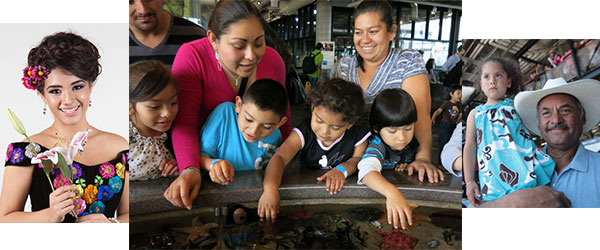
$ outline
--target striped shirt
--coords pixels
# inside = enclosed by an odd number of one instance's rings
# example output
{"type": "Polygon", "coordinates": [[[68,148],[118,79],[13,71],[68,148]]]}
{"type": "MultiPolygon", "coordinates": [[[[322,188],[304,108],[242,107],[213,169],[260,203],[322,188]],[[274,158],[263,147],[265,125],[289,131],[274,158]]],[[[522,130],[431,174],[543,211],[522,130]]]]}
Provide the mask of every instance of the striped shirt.
{"type": "Polygon", "coordinates": [[[161,61],[170,68],[171,68],[173,62],[176,54],[179,48],[182,44],[202,38],[206,36],[206,31],[201,27],[181,17],[173,16],[170,28],[162,42],[154,48],[147,47],[138,40],[130,30],[129,35],[129,63],[131,64],[138,61],[155,59],[161,61]]]}
{"type": "MultiPolygon", "coordinates": [[[[403,50],[392,48],[383,63],[379,66],[375,74],[363,95],[366,103],[372,103],[378,93],[385,89],[392,88],[401,88],[404,79],[419,74],[427,74],[424,62],[419,52],[414,50],[403,50]]],[[[360,85],[358,72],[359,68],[356,55],[352,55],[341,60],[338,76],[343,79],[360,85]]]]}

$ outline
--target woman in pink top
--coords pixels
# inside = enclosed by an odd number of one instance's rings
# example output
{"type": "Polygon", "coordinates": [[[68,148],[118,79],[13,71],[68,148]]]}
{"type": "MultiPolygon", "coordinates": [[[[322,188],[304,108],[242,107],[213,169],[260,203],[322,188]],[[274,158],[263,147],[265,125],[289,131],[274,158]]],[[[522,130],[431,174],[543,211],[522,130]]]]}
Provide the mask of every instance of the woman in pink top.
{"type": "MultiPolygon", "coordinates": [[[[164,196],[174,205],[191,209],[191,205],[199,190],[201,181],[201,177],[199,169],[200,155],[200,143],[199,132],[208,116],[216,106],[224,102],[233,102],[237,94],[241,96],[245,89],[258,79],[269,78],[278,81],[285,87],[285,66],[279,54],[273,49],[265,45],[265,34],[260,13],[252,3],[247,1],[222,0],[215,6],[208,25],[207,37],[182,45],[178,51],[172,67],[172,73],[179,82],[179,90],[178,97],[180,109],[173,126],[172,134],[174,150],[180,171],[180,175],[165,192],[164,196]]],[[[280,128],[284,139],[289,135],[291,127],[289,122],[289,106],[286,115],[288,122],[280,128]]]]}

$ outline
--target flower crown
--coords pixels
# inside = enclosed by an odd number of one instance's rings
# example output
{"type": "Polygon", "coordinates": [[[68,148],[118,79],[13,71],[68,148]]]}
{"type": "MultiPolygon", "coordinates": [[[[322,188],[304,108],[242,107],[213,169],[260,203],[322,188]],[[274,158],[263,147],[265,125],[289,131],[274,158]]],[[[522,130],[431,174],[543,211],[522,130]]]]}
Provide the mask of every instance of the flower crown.
{"type": "Polygon", "coordinates": [[[22,77],[23,84],[26,88],[34,90],[37,90],[42,80],[44,80],[48,78],[49,71],[46,67],[39,65],[35,65],[37,66],[28,66],[23,69],[23,79],[22,77]]]}

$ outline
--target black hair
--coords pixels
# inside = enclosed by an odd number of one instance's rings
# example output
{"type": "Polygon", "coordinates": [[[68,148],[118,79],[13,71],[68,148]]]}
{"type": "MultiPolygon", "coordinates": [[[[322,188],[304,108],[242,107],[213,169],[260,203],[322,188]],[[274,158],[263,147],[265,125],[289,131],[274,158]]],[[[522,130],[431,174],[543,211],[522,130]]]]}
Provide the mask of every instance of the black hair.
{"type": "MultiPolygon", "coordinates": [[[[380,17],[380,21],[386,24],[387,32],[391,32],[393,28],[394,23],[392,17],[392,6],[386,1],[364,1],[358,5],[354,12],[353,17],[353,24],[359,16],[366,13],[373,12],[378,13],[380,17]]],[[[364,64],[364,60],[358,53],[356,54],[358,65],[362,71],[365,71],[364,64]]]]}
{"type": "Polygon", "coordinates": [[[433,69],[435,61],[435,59],[433,58],[429,58],[427,62],[426,63],[426,69],[433,69]]]}
{"type": "Polygon", "coordinates": [[[253,3],[247,0],[222,0],[218,2],[213,10],[208,23],[208,29],[214,33],[217,39],[220,39],[221,35],[226,33],[230,25],[239,21],[251,18],[256,18],[261,24],[261,28],[264,29],[262,19],[260,12],[253,3]]]}
{"type": "Polygon", "coordinates": [[[286,91],[284,87],[280,83],[276,81],[271,79],[264,78],[257,80],[251,84],[249,88],[245,92],[243,96],[243,103],[252,103],[257,106],[260,110],[265,111],[272,111],[281,117],[282,117],[286,114],[288,106],[288,100],[286,91]]]}
{"type": "Polygon", "coordinates": [[[315,49],[319,50],[324,48],[323,44],[322,43],[318,43],[315,45],[315,49]]]}
{"type": "Polygon", "coordinates": [[[363,97],[362,88],[356,84],[339,78],[334,78],[318,85],[317,87],[311,89],[308,96],[308,100],[312,107],[322,106],[334,113],[338,113],[342,114],[342,120],[351,124],[355,124],[362,116],[364,112],[365,104],[363,97]]]}
{"type": "MultiPolygon", "coordinates": [[[[522,82],[522,78],[520,69],[517,62],[511,59],[501,57],[497,57],[493,56],[494,57],[489,57],[482,61],[479,66],[479,72],[480,78],[482,73],[482,69],[485,64],[489,62],[494,62],[499,63],[507,74],[508,79],[511,80],[511,87],[506,90],[506,97],[513,98],[520,90],[520,86],[522,82]]],[[[481,84],[476,84],[475,88],[481,92],[481,84]]]]}
{"type": "Polygon", "coordinates": [[[454,84],[450,86],[449,89],[449,93],[451,93],[451,94],[458,90],[461,90],[462,92],[462,86],[458,84],[454,84]]]}
{"type": "Polygon", "coordinates": [[[148,100],[157,95],[167,87],[171,83],[175,84],[176,82],[169,70],[164,64],[157,60],[147,60],[145,61],[139,61],[130,65],[129,68],[129,102],[132,104],[148,100]]]}
{"type": "MultiPolygon", "coordinates": [[[[99,63],[100,55],[96,46],[84,38],[76,34],[69,32],[60,32],[44,37],[38,46],[30,50],[28,56],[28,65],[33,66],[40,65],[46,67],[51,73],[53,69],[59,68],[68,72],[92,84],[93,84],[97,77],[101,72],[102,68],[99,63]]],[[[40,82],[37,91],[44,95],[44,80],[40,82]]]]}
{"type": "Polygon", "coordinates": [[[457,51],[460,52],[460,51],[464,51],[463,48],[463,46],[461,45],[459,46],[457,51]]]}
{"type": "Polygon", "coordinates": [[[381,129],[385,127],[396,127],[409,125],[417,121],[417,113],[416,106],[411,96],[405,91],[399,88],[392,88],[390,89],[386,89],[380,92],[375,98],[371,107],[369,121],[371,128],[374,133],[378,134],[381,129]]]}

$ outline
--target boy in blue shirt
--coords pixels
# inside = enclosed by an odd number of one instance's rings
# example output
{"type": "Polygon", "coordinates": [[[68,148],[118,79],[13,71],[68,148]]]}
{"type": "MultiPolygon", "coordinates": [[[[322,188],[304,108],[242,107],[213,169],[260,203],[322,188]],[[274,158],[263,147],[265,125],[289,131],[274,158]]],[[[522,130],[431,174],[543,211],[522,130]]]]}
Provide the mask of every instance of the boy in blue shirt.
{"type": "Polygon", "coordinates": [[[278,128],[288,120],[285,116],[288,103],[286,91],[280,83],[270,79],[259,79],[251,85],[241,99],[238,95],[235,104],[227,101],[217,106],[210,115],[202,129],[201,157],[200,168],[208,172],[212,181],[222,185],[227,185],[233,181],[234,171],[253,170],[260,170],[267,166],[268,161],[282,142],[282,136],[278,128]]]}

